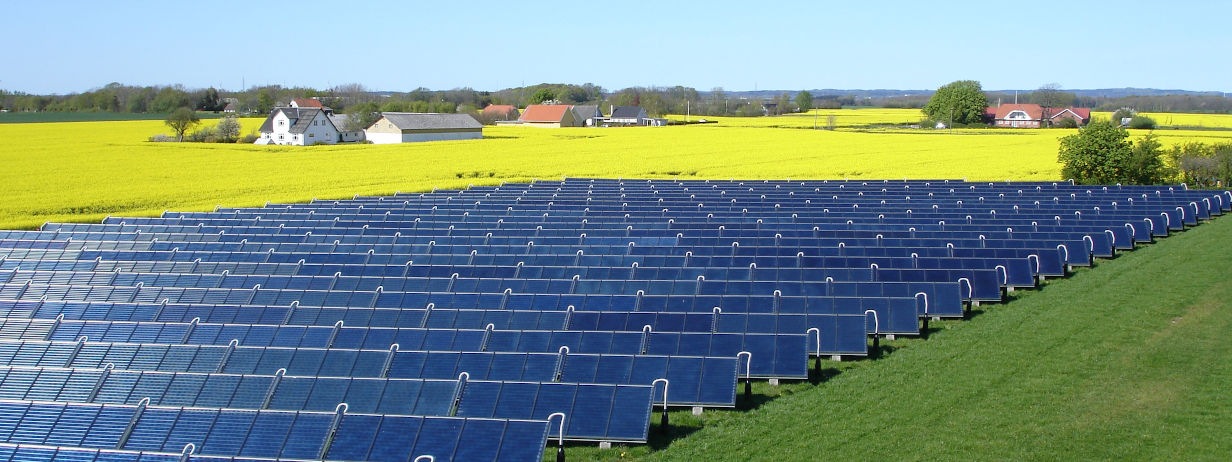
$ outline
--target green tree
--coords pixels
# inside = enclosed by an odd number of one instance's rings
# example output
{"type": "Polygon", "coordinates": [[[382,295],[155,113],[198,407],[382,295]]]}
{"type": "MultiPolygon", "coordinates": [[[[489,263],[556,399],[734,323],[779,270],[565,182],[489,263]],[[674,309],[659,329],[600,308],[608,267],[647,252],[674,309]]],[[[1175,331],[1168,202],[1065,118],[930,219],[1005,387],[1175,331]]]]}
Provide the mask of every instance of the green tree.
{"type": "Polygon", "coordinates": [[[1174,170],[1167,167],[1163,160],[1164,152],[1157,136],[1153,134],[1149,134],[1134,143],[1127,170],[1128,184],[1157,184],[1165,182],[1176,174],[1174,170]]]}
{"type": "Polygon", "coordinates": [[[1062,166],[1062,176],[1083,184],[1153,184],[1165,181],[1171,175],[1162,160],[1159,142],[1152,136],[1146,137],[1136,145],[1129,140],[1129,133],[1112,122],[1100,120],[1091,123],[1077,134],[1061,138],[1058,159],[1062,166]]]}
{"type": "Polygon", "coordinates": [[[165,87],[160,89],[151,102],[149,108],[152,112],[159,113],[170,113],[181,107],[192,107],[192,102],[190,96],[180,88],[172,87],[165,87]]]}
{"type": "Polygon", "coordinates": [[[180,107],[172,112],[164,122],[177,134],[178,140],[182,142],[186,131],[200,123],[199,119],[194,111],[187,107],[180,107]]]}
{"type": "Polygon", "coordinates": [[[273,108],[276,103],[273,95],[268,88],[263,88],[258,91],[256,101],[256,106],[252,109],[258,113],[269,113],[273,108]]]}
{"type": "Polygon", "coordinates": [[[1121,125],[1123,119],[1130,119],[1136,115],[1136,112],[1131,109],[1127,108],[1120,108],[1115,111],[1110,119],[1116,124],[1121,125]]]}
{"type": "Polygon", "coordinates": [[[212,87],[202,92],[196,107],[198,110],[215,112],[220,111],[223,107],[218,91],[212,87]]]}
{"type": "Polygon", "coordinates": [[[215,135],[224,142],[233,142],[239,138],[241,128],[240,124],[235,116],[228,116],[220,119],[214,130],[215,135]]]}
{"type": "Polygon", "coordinates": [[[529,100],[531,104],[540,104],[546,101],[551,101],[556,99],[556,93],[552,90],[548,88],[540,88],[531,95],[529,100]]]}
{"type": "Polygon", "coordinates": [[[349,106],[347,113],[348,118],[344,129],[347,131],[360,131],[366,129],[374,123],[380,118],[379,108],[376,102],[369,101],[349,106]]]}
{"type": "Polygon", "coordinates": [[[813,97],[811,93],[806,90],[802,90],[796,95],[795,100],[796,105],[798,106],[800,111],[808,111],[812,109],[813,105],[813,97]]]}
{"type": "Polygon", "coordinates": [[[950,122],[961,124],[973,124],[981,122],[984,112],[988,105],[987,98],[983,91],[979,82],[972,80],[963,80],[953,82],[939,88],[929,100],[922,110],[930,120],[950,122]]]}

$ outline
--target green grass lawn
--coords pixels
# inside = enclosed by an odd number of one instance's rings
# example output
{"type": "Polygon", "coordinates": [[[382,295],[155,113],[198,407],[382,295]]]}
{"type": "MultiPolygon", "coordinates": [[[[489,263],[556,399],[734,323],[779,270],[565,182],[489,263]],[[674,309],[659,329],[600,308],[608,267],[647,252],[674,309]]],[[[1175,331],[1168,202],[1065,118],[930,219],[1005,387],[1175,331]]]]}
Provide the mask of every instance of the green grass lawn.
{"type": "Polygon", "coordinates": [[[840,363],[824,362],[819,383],[755,384],[754,404],[749,410],[707,411],[698,419],[681,410],[672,412],[672,437],[654,436],[650,445],[601,449],[582,445],[566,448],[571,460],[831,460],[1228,460],[1232,447],[1232,285],[1226,280],[1232,272],[1232,218],[1221,218],[1078,272],[1067,279],[1050,281],[1040,290],[1014,293],[1008,303],[982,306],[970,320],[934,323],[928,339],[904,339],[882,343],[886,353],[879,359],[840,363]]]}

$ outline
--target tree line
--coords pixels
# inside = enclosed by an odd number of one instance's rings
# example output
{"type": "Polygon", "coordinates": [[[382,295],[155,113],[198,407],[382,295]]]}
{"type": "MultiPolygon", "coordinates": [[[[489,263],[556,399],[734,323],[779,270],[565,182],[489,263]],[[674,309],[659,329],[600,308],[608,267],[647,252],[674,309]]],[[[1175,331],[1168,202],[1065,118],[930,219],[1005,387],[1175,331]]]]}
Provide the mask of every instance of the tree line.
{"type": "MultiPolygon", "coordinates": [[[[413,112],[474,112],[490,104],[508,104],[520,107],[547,102],[566,104],[640,105],[652,116],[688,113],[703,116],[753,116],[791,113],[815,108],[828,109],[855,106],[923,109],[936,93],[874,98],[845,95],[813,95],[806,91],[784,92],[769,98],[747,98],[729,94],[721,86],[705,91],[683,86],[661,87],[632,87],[611,91],[590,83],[581,84],[545,83],[493,91],[483,91],[465,87],[446,90],[419,88],[406,92],[374,92],[359,84],[345,84],[326,89],[272,85],[256,86],[238,92],[213,88],[189,89],[181,85],[159,86],[131,86],[113,82],[97,89],[67,95],[39,95],[0,90],[0,109],[19,111],[152,113],[165,114],[181,107],[202,111],[218,112],[232,100],[240,113],[267,114],[276,104],[285,104],[293,98],[320,98],[324,104],[342,112],[362,110],[413,112]]],[[[985,92],[989,104],[1015,102],[1040,104],[1047,107],[1084,107],[1107,112],[1127,107],[1144,112],[1232,113],[1232,99],[1216,94],[1155,95],[1108,97],[1078,95],[1051,84],[1034,91],[1021,93],[985,92]]]]}

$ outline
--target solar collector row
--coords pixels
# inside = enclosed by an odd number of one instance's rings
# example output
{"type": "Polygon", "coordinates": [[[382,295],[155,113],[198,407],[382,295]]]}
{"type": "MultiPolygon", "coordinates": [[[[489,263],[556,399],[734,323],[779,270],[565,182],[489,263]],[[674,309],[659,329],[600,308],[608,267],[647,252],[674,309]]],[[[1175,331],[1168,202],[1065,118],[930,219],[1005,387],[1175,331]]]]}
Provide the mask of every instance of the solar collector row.
{"type": "Polygon", "coordinates": [[[417,454],[430,454],[447,460],[452,456],[468,460],[537,460],[546,441],[548,425],[546,421],[345,414],[335,423],[336,413],[176,408],[145,406],[3,400],[0,404],[0,439],[11,444],[29,444],[137,451],[178,451],[191,442],[204,455],[303,459],[406,460],[417,454]]]}
{"type": "Polygon", "coordinates": [[[122,322],[116,321],[28,320],[8,318],[0,320],[0,338],[30,340],[73,341],[82,338],[103,342],[125,343],[226,345],[234,341],[243,346],[267,346],[293,348],[327,348],[381,350],[396,344],[400,349],[425,351],[496,352],[558,352],[602,354],[733,357],[744,350],[753,354],[746,369],[754,377],[791,378],[807,377],[806,362],[810,349],[805,334],[764,334],[688,332],[539,331],[519,331],[472,329],[295,326],[236,324],[122,322]]]}
{"type": "MultiPolygon", "coordinates": [[[[745,362],[732,357],[703,357],[640,355],[603,355],[579,353],[445,352],[410,351],[393,348],[386,350],[364,350],[198,345],[176,345],[105,343],[84,341],[68,342],[0,339],[0,365],[38,367],[106,368],[109,363],[116,369],[152,371],[270,375],[281,369],[294,376],[436,379],[455,379],[465,371],[472,380],[628,385],[650,385],[659,378],[669,379],[667,402],[674,406],[734,407],[737,376],[745,376],[745,362]]],[[[662,387],[655,390],[655,403],[663,402],[662,387]]]]}
{"type": "Polygon", "coordinates": [[[515,297],[511,295],[446,292],[435,293],[339,291],[315,291],[283,289],[211,289],[168,287],[73,286],[0,283],[0,300],[29,301],[47,300],[116,302],[181,303],[264,305],[335,307],[397,308],[422,308],[431,303],[436,307],[458,309],[512,309],[568,311],[569,305],[580,311],[711,312],[717,307],[728,313],[816,314],[862,314],[869,309],[877,313],[881,333],[918,334],[917,320],[928,306],[925,297],[897,298],[888,297],[876,298],[783,296],[653,296],[540,294],[529,297],[515,297]]]}
{"type": "Polygon", "coordinates": [[[597,331],[640,331],[646,326],[657,332],[787,333],[805,333],[809,335],[809,353],[824,355],[867,355],[866,334],[876,327],[866,314],[751,314],[729,313],[567,312],[559,311],[422,309],[328,308],[221,305],[147,304],[48,301],[28,302],[0,301],[0,315],[45,319],[85,320],[187,322],[197,319],[210,323],[269,324],[331,326],[342,320],[346,325],[378,327],[415,327],[460,329],[464,328],[479,329],[491,324],[497,329],[597,331]],[[817,327],[817,332],[806,332],[817,327]]]}
{"type": "Polygon", "coordinates": [[[545,420],[553,413],[562,412],[567,415],[564,437],[571,440],[645,442],[651,410],[652,388],[644,385],[626,385],[372,378],[297,377],[282,375],[243,375],[97,369],[9,367],[0,367],[0,400],[54,401],[58,402],[137,405],[144,399],[157,406],[239,409],[333,412],[339,403],[346,403],[350,412],[379,414],[545,420]]]}
{"type": "Polygon", "coordinates": [[[757,281],[706,280],[703,276],[693,280],[633,280],[470,278],[410,278],[367,276],[303,276],[206,274],[190,273],[137,273],[82,271],[0,271],[0,279],[4,284],[25,283],[52,285],[92,285],[134,287],[245,288],[259,287],[271,290],[357,291],[408,292],[454,292],[486,294],[503,294],[509,291],[510,299],[502,299],[505,308],[554,310],[561,302],[533,302],[537,295],[641,295],[648,307],[660,304],[656,296],[683,295],[764,295],[830,297],[853,297],[857,300],[827,299],[837,303],[843,302],[859,304],[861,298],[902,297],[923,297],[927,299],[929,315],[937,317],[962,315],[963,294],[971,288],[961,283],[931,283],[757,281]]]}

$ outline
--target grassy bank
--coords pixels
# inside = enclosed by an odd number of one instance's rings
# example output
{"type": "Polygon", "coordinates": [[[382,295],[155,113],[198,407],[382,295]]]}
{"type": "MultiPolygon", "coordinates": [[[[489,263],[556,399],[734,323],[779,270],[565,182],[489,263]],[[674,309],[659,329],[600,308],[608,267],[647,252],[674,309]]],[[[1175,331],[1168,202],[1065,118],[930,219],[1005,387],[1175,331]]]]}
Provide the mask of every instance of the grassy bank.
{"type": "Polygon", "coordinates": [[[1232,448],[1226,429],[1232,427],[1232,286],[1225,281],[1232,270],[1232,218],[1222,218],[1080,271],[1067,279],[1051,281],[1040,291],[1016,292],[1009,303],[986,306],[970,320],[933,323],[930,338],[892,341],[881,359],[851,363],[823,363],[825,382],[756,387],[762,404],[748,411],[709,411],[700,418],[673,412],[675,439],[660,438],[650,445],[600,451],[591,447],[570,448],[571,458],[607,460],[626,458],[673,461],[723,460],[1225,460],[1232,448]]]}

